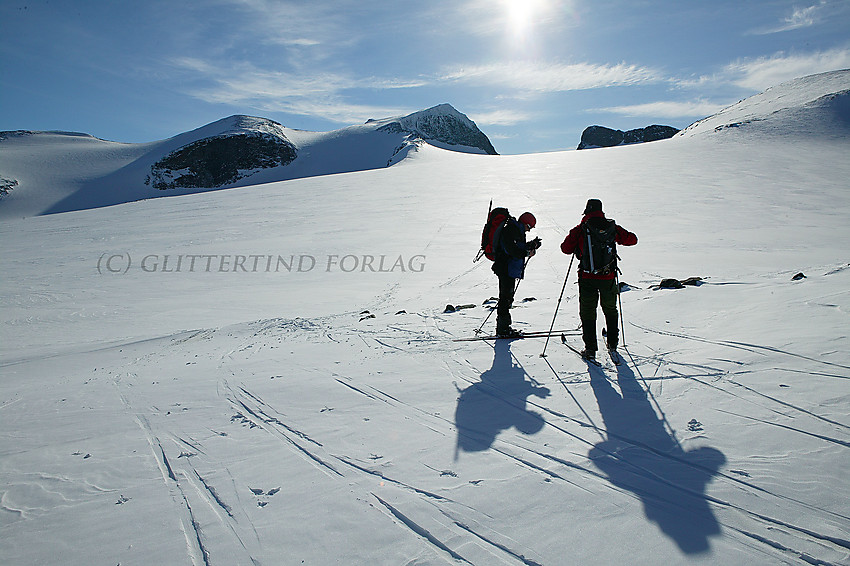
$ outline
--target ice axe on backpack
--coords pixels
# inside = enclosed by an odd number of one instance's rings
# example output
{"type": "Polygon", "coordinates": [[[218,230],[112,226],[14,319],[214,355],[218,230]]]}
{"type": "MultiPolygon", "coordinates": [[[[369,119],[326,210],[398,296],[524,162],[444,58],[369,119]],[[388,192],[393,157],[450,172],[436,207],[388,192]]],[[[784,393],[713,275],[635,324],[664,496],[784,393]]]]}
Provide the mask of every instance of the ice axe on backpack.
{"type": "MultiPolygon", "coordinates": [[[[481,247],[472,262],[475,263],[480,260],[483,256],[485,252],[485,245],[482,240],[481,247]]],[[[492,205],[493,201],[490,199],[487,218],[489,219],[492,211],[492,205]]]]}

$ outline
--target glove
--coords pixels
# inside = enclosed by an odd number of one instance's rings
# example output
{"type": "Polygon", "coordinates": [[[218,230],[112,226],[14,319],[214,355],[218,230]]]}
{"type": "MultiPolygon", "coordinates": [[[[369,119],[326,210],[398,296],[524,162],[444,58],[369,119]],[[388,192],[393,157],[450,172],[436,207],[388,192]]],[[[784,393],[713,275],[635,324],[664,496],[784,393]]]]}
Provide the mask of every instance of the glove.
{"type": "Polygon", "coordinates": [[[537,236],[535,239],[528,243],[528,248],[535,251],[541,247],[542,243],[541,239],[537,236]]]}

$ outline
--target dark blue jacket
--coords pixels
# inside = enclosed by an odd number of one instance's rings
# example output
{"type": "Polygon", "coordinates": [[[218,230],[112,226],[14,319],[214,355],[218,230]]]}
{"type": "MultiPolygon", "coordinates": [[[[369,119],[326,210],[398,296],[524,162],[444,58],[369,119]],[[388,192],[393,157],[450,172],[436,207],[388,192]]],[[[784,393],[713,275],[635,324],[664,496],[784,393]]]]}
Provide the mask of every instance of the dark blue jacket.
{"type": "Polygon", "coordinates": [[[507,276],[515,278],[523,278],[525,259],[528,255],[528,247],[526,241],[526,232],[524,226],[515,219],[511,217],[502,229],[499,235],[499,241],[495,247],[496,251],[496,258],[493,263],[492,269],[498,276],[507,276]]]}

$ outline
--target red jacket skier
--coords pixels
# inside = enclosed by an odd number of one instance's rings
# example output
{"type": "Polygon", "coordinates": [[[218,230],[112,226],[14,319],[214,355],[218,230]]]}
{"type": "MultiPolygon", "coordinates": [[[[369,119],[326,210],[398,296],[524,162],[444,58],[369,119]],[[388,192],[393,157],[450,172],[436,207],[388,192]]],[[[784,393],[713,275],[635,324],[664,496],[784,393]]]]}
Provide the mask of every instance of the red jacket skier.
{"type": "MultiPolygon", "coordinates": [[[[597,305],[601,304],[607,327],[607,346],[609,350],[616,350],[619,336],[617,302],[618,295],[616,262],[604,269],[593,271],[586,267],[586,262],[580,261],[579,272],[579,312],[583,330],[584,352],[585,357],[594,359],[597,348],[596,325],[596,315],[597,305]]],[[[568,255],[573,253],[581,260],[587,249],[586,226],[602,228],[613,224],[615,228],[614,243],[626,246],[637,245],[637,236],[613,222],[605,218],[601,201],[597,199],[588,199],[582,222],[571,230],[561,245],[562,252],[568,255]]],[[[613,257],[616,259],[616,250],[613,257]]]]}

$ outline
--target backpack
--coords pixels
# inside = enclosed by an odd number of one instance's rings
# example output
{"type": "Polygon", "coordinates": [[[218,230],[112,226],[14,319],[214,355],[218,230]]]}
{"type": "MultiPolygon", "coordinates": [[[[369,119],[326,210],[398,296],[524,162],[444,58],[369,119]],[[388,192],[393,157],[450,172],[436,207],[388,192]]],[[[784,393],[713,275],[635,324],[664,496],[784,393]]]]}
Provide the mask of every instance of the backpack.
{"type": "Polygon", "coordinates": [[[493,209],[488,213],[488,217],[482,231],[481,244],[481,249],[475,261],[479,260],[482,254],[492,261],[496,260],[496,251],[502,229],[509,219],[510,215],[508,209],[503,207],[498,207],[493,209]]]}
{"type": "Polygon", "coordinates": [[[582,271],[596,275],[607,275],[617,270],[617,262],[616,241],[617,228],[615,220],[600,218],[593,218],[583,223],[584,235],[584,251],[580,258],[580,267],[582,271]]]}

